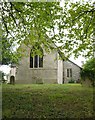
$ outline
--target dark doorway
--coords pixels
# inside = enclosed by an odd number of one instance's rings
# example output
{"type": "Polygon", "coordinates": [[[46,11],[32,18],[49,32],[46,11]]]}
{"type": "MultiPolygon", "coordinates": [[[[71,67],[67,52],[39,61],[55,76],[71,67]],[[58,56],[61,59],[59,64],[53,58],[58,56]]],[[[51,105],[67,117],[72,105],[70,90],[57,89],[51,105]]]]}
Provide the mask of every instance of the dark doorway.
{"type": "Polygon", "coordinates": [[[15,78],[16,77],[12,76],[10,78],[10,84],[15,84],[15,78]]]}

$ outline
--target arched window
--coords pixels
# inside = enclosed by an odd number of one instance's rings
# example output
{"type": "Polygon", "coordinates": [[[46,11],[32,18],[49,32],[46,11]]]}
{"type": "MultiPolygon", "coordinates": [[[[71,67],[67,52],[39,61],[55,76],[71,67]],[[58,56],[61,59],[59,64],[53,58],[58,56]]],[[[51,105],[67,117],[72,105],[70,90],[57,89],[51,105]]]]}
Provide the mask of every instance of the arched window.
{"type": "MultiPolygon", "coordinates": [[[[31,49],[30,56],[30,68],[39,68],[43,67],[43,55],[41,58],[39,55],[35,55],[33,58],[31,55],[32,51],[31,49]]],[[[43,52],[43,50],[41,49],[42,54],[43,52]]]]}

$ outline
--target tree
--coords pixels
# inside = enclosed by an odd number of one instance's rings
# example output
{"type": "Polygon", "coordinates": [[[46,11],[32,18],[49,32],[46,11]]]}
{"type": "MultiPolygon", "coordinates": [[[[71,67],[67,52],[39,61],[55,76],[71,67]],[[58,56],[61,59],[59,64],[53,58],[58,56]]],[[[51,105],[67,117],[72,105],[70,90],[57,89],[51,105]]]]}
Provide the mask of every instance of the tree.
{"type": "Polygon", "coordinates": [[[1,71],[0,72],[0,83],[3,82],[4,84],[5,81],[5,77],[4,79],[5,73],[1,71]]]}
{"type": "Polygon", "coordinates": [[[2,49],[1,54],[2,52],[2,56],[3,60],[2,58],[2,63],[8,65],[6,64],[14,63],[18,63],[18,58],[19,57],[17,53],[18,52],[14,52],[14,50],[12,53],[12,48],[11,44],[7,39],[2,37],[2,49]],[[18,56],[18,57],[17,57],[17,56],[18,56]]]}
{"type": "MultiPolygon", "coordinates": [[[[76,56],[80,55],[82,51],[83,53],[84,51],[85,58],[86,56],[88,57],[92,55],[93,57],[93,45],[94,43],[93,36],[95,36],[95,26],[94,28],[95,24],[95,9],[93,5],[95,3],[91,4],[90,2],[88,3],[82,3],[82,4],[79,2],[75,2],[77,3],[70,3],[69,6],[70,8],[67,10],[66,11],[68,4],[69,3],[65,4],[65,6],[63,16],[63,21],[62,19],[63,24],[66,24],[62,27],[64,27],[64,29],[68,29],[68,33],[65,35],[70,39],[67,41],[67,45],[68,47],[70,43],[70,45],[71,49],[70,49],[75,55],[76,56]],[[73,49],[74,47],[75,45],[75,49],[73,49]],[[86,51],[88,52],[85,52],[86,51]]],[[[69,53],[69,50],[68,51],[69,53]]]]}
{"type": "MultiPolygon", "coordinates": [[[[26,45],[30,45],[35,46],[35,51],[39,51],[38,50],[36,47],[36,45],[41,46],[43,43],[45,48],[48,52],[49,48],[52,49],[53,49],[53,46],[51,44],[53,43],[53,39],[52,41],[48,39],[48,36],[46,34],[47,31],[50,31],[47,29],[53,29],[54,23],[55,25],[54,20],[57,19],[58,19],[57,12],[61,10],[60,5],[59,7],[58,3],[38,3],[29,3],[19,2],[21,3],[13,2],[5,3],[1,3],[1,11],[2,21],[2,25],[3,31],[2,29],[3,35],[4,37],[8,39],[5,40],[9,41],[7,43],[11,44],[11,48],[12,47],[14,43],[21,44],[22,42],[26,45]]],[[[8,46],[7,46],[5,47],[10,47],[8,46]]],[[[5,52],[4,50],[3,52],[5,52]]]]}
{"type": "Polygon", "coordinates": [[[83,68],[81,72],[81,76],[83,80],[85,80],[89,79],[92,83],[94,86],[95,84],[95,58],[93,58],[89,60],[83,65],[83,68]]]}
{"type": "Polygon", "coordinates": [[[76,57],[80,55],[82,51],[83,52],[85,53],[85,56],[91,56],[93,53],[93,38],[92,40],[93,33],[94,27],[93,29],[95,19],[94,14],[95,16],[95,10],[92,4],[88,3],[84,3],[82,4],[79,2],[74,3],[66,2],[65,3],[64,7],[62,8],[58,2],[8,2],[3,2],[5,3],[0,3],[2,22],[2,33],[5,39],[9,42],[7,43],[11,43],[11,47],[15,44],[13,43],[19,44],[23,43],[29,47],[29,45],[34,46],[34,51],[39,52],[38,48],[36,46],[38,43],[38,46],[44,46],[44,49],[47,51],[54,49],[57,49],[64,52],[64,57],[68,57],[73,53],[76,57]],[[57,48],[52,45],[53,44],[58,44],[56,43],[61,43],[61,45],[57,48]],[[87,52],[84,51],[88,50],[87,51],[87,52]]]}

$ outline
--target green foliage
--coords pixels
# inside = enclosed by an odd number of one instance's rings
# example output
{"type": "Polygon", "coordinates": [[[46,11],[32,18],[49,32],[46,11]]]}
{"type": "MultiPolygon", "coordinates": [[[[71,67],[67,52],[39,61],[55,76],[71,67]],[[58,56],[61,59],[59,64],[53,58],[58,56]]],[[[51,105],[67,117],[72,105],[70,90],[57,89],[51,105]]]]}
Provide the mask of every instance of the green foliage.
{"type": "MultiPolygon", "coordinates": [[[[15,43],[19,44],[23,43],[27,46],[29,47],[29,45],[34,46],[38,44],[38,46],[43,46],[43,47],[48,53],[50,50],[57,49],[62,51],[65,53],[65,57],[69,57],[72,53],[77,57],[78,56],[83,52],[84,52],[84,56],[88,57],[93,55],[93,42],[94,42],[92,38],[94,34],[93,34],[95,23],[95,10],[92,4],[87,2],[82,4],[79,2],[73,3],[69,2],[65,2],[65,4],[62,9],[62,6],[61,8],[59,2],[2,2],[4,3],[0,3],[1,11],[0,13],[2,18],[2,34],[7,40],[7,45],[10,41],[11,48],[12,48],[15,43]],[[53,45],[57,43],[61,43],[60,47],[54,47],[53,45]],[[57,30],[58,32],[55,31],[57,30]]],[[[10,61],[11,60],[13,55],[8,54],[4,54],[3,57],[4,57],[8,56],[6,61],[10,61]]],[[[39,50],[35,47],[34,53],[38,52],[39,50]]],[[[14,56],[21,56],[19,51],[18,54],[14,56]]],[[[6,48],[10,48],[9,44],[6,48]]],[[[5,48],[4,51],[2,52],[6,52],[5,48]]]]}
{"type": "Polygon", "coordinates": [[[72,79],[67,83],[74,83],[76,82],[72,79]]]}
{"type": "Polygon", "coordinates": [[[17,63],[18,61],[18,53],[13,51],[12,48],[12,47],[11,43],[12,45],[11,41],[9,41],[5,38],[2,37],[2,52],[1,50],[2,59],[0,61],[3,61],[0,63],[4,64],[17,63]]]}
{"type": "Polygon", "coordinates": [[[5,82],[4,75],[5,77],[5,73],[1,71],[0,72],[0,82],[4,82],[3,83],[5,82]]]}
{"type": "Polygon", "coordinates": [[[94,24],[95,18],[95,10],[93,6],[93,4],[87,3],[83,3],[81,4],[80,2],[72,3],[68,3],[67,1],[67,4],[65,4],[64,12],[62,17],[64,18],[62,20],[64,28],[65,29],[69,30],[67,31],[69,32],[64,35],[68,38],[70,39],[65,42],[67,43],[63,45],[65,46],[67,44],[68,49],[68,53],[70,50],[70,53],[74,53],[76,57],[82,53],[80,52],[84,52],[84,56],[87,57],[91,56],[92,54],[93,56],[93,47],[94,39],[93,41],[92,37],[94,33],[93,31],[95,31],[93,26],[95,26],[95,22],[94,24]],[[67,9],[69,5],[69,9],[67,11],[67,9]],[[87,50],[88,52],[85,51],[87,50]]]}
{"type": "Polygon", "coordinates": [[[95,58],[93,58],[89,60],[83,65],[83,68],[81,72],[81,76],[83,80],[86,80],[88,77],[89,81],[90,79],[93,85],[95,84],[95,58]]]}
{"type": "MultiPolygon", "coordinates": [[[[25,2],[27,3],[22,2],[18,3],[19,2],[10,2],[6,3],[6,2],[0,5],[2,7],[1,11],[2,21],[2,30],[4,38],[8,39],[6,44],[9,44],[10,41],[11,49],[15,43],[20,44],[24,44],[29,47],[30,46],[35,46],[34,54],[35,53],[39,51],[36,46],[38,43],[38,46],[42,46],[44,45],[45,50],[48,51],[50,50],[48,49],[53,49],[54,47],[52,46],[53,40],[48,39],[48,37],[46,34],[46,32],[48,32],[53,29],[55,24],[54,21],[54,20],[59,18],[57,15],[57,14],[61,9],[59,5],[59,3],[47,2],[49,3],[43,2],[44,3],[34,2],[25,2]]],[[[3,54],[5,55],[1,57],[6,57],[6,56],[11,60],[13,56],[14,55],[9,56],[9,54],[3,54]]],[[[10,50],[9,52],[13,53],[13,52],[10,48],[10,50]]],[[[9,49],[9,46],[8,45],[5,47],[9,49]]],[[[3,51],[4,52],[6,52],[5,48],[3,51]]],[[[17,53],[21,54],[20,52],[17,53]]],[[[7,61],[9,61],[8,58],[7,61]]]]}

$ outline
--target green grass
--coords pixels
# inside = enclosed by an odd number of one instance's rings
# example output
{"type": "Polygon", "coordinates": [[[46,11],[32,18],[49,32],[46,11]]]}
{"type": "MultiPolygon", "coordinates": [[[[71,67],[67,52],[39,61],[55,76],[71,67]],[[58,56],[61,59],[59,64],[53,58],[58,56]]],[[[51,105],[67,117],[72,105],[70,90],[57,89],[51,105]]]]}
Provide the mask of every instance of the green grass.
{"type": "Polygon", "coordinates": [[[66,84],[62,85],[54,84],[50,85],[46,84],[40,85],[42,84],[22,85],[8,85],[4,84],[2,87],[3,96],[2,99],[3,103],[2,108],[2,114],[3,118],[44,118],[48,118],[46,119],[53,118],[89,118],[93,117],[93,88],[89,87],[84,87],[79,84],[66,84]]]}

